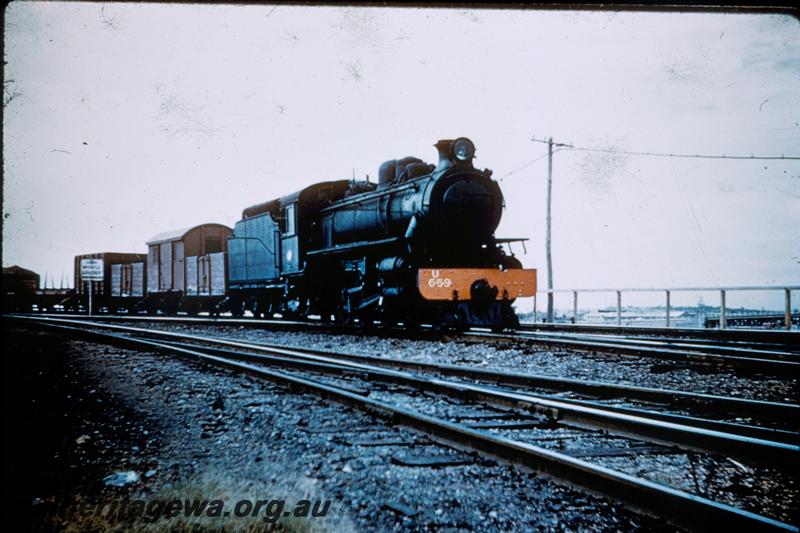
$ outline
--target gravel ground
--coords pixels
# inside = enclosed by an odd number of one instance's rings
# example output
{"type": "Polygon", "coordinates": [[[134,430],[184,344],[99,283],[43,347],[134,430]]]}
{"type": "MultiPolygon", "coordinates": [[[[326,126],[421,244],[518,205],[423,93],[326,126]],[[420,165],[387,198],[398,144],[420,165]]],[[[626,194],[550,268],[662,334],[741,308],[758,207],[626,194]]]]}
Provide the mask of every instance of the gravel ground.
{"type": "MultiPolygon", "coordinates": [[[[254,342],[268,343],[348,353],[441,363],[461,364],[495,370],[553,376],[739,397],[763,400],[796,403],[800,400],[797,379],[741,374],[729,369],[699,366],[687,366],[681,363],[636,356],[619,355],[602,352],[578,352],[569,349],[522,342],[494,341],[490,343],[447,339],[443,342],[345,334],[335,335],[311,332],[275,331],[237,326],[202,326],[162,323],[152,326],[161,329],[254,342]]],[[[142,323],[132,322],[124,324],[143,327],[142,323]]]]}
{"type": "MultiPolygon", "coordinates": [[[[786,472],[756,464],[745,464],[722,455],[683,451],[672,447],[646,443],[641,440],[610,435],[603,431],[577,429],[555,423],[546,417],[514,410],[520,417],[502,422],[523,421],[537,424],[536,428],[516,429],[493,428],[486,430],[499,436],[525,442],[587,460],[612,469],[764,515],[786,522],[792,522],[798,499],[797,480],[794,472],[786,472]]],[[[393,385],[371,383],[354,376],[343,377],[290,370],[282,370],[287,373],[305,377],[311,375],[314,379],[332,385],[369,392],[370,398],[421,412],[438,419],[463,422],[468,417],[473,422],[487,422],[486,417],[497,417],[501,410],[432,393],[420,393],[415,389],[393,385]]]]}
{"type": "MultiPolygon", "coordinates": [[[[70,339],[4,323],[4,397],[7,435],[4,459],[6,501],[4,521],[14,530],[82,530],[103,527],[74,518],[71,503],[116,498],[155,498],[196,494],[233,500],[238,496],[256,499],[331,499],[329,517],[280,524],[284,530],[385,531],[479,530],[484,531],[639,530],[672,529],[658,520],[635,513],[603,497],[591,495],[510,466],[487,461],[432,442],[410,429],[398,428],[348,408],[278,386],[145,351],[135,351],[70,339]],[[135,481],[123,487],[110,487],[103,479],[120,472],[134,472],[135,481]],[[448,456],[449,466],[419,466],[439,456],[448,456]]],[[[201,527],[241,529],[243,523],[231,518],[210,520],[201,527]]],[[[340,347],[339,337],[326,343],[340,347]]],[[[142,523],[123,524],[137,530],[142,523]]],[[[164,529],[163,522],[150,526],[164,529]]]]}

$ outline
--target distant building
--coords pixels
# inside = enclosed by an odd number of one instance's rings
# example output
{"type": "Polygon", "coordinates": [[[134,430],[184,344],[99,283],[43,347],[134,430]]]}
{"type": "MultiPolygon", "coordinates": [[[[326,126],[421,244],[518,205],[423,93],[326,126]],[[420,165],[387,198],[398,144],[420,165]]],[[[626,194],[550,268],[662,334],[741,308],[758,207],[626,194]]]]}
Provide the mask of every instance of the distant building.
{"type": "MultiPolygon", "coordinates": [[[[621,313],[621,319],[624,321],[639,321],[664,320],[666,313],[665,308],[652,308],[650,309],[623,309],[621,313]]],[[[617,320],[617,308],[605,308],[588,312],[581,316],[581,320],[589,322],[611,322],[617,320]]],[[[675,320],[683,318],[687,314],[682,310],[670,309],[670,319],[675,320]]]]}
{"type": "Polygon", "coordinates": [[[4,267],[2,277],[2,286],[4,294],[11,294],[19,292],[32,291],[40,290],[40,276],[34,272],[15,265],[8,267],[4,267]]]}

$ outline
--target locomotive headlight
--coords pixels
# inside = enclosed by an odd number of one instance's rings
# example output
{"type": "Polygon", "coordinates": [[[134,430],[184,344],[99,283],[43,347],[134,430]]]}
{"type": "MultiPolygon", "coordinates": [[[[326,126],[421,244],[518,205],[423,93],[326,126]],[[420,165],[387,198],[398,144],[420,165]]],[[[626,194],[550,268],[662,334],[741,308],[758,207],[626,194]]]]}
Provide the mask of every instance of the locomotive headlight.
{"type": "Polygon", "coordinates": [[[453,141],[452,148],[454,156],[461,161],[470,161],[474,156],[475,150],[475,146],[469,139],[462,137],[453,141]]]}

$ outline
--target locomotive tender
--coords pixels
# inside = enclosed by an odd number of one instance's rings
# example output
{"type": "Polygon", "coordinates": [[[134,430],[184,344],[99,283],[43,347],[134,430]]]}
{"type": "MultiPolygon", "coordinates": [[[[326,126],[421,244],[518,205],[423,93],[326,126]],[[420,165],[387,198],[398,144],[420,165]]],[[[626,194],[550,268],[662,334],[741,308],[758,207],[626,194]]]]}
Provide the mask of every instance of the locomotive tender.
{"type": "MultiPolygon", "coordinates": [[[[382,163],[377,184],[367,181],[342,180],[317,183],[292,194],[246,208],[232,230],[220,224],[205,224],[156,236],[149,241],[145,270],[143,256],[124,256],[123,264],[105,264],[110,283],[101,284],[107,294],[117,297],[110,309],[167,313],[228,312],[240,317],[248,310],[256,316],[320,317],[324,320],[417,324],[425,323],[445,327],[486,326],[497,330],[519,325],[511,304],[517,297],[534,295],[536,287],[536,270],[523,268],[516,256],[506,254],[501,245],[520,239],[498,239],[494,236],[504,205],[501,190],[488,169],[478,170],[473,165],[475,147],[468,138],[438,141],[439,161],[435,166],[412,156],[382,163]],[[136,287],[127,291],[117,285],[136,287]]],[[[85,291],[77,270],[80,257],[76,258],[76,289],[85,291]]],[[[111,260],[120,254],[106,254],[111,260]]]]}

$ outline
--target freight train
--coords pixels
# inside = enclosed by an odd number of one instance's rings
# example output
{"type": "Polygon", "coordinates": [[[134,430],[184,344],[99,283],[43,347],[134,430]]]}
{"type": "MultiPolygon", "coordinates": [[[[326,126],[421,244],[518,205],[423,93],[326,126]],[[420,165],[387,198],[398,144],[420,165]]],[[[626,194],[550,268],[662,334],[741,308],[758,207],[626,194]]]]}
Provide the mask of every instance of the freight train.
{"type": "Polygon", "coordinates": [[[316,183],[291,194],[248,207],[232,228],[219,224],[205,224],[156,236],[148,241],[148,254],[91,254],[75,257],[75,295],[65,305],[68,309],[84,305],[89,290],[93,292],[96,308],[110,312],[175,313],[229,313],[238,317],[248,312],[257,317],[317,318],[337,322],[427,324],[449,328],[481,326],[498,330],[519,325],[512,304],[517,297],[533,296],[536,289],[536,270],[526,269],[510,250],[510,243],[521,239],[499,239],[494,236],[504,208],[503,195],[490,170],[474,168],[475,145],[467,138],[437,141],[438,161],[434,166],[414,157],[391,160],[380,165],[377,183],[352,179],[316,183]],[[103,281],[88,284],[80,277],[80,260],[88,258],[104,259],[103,281]]]}

